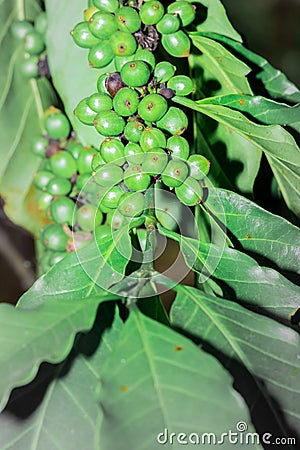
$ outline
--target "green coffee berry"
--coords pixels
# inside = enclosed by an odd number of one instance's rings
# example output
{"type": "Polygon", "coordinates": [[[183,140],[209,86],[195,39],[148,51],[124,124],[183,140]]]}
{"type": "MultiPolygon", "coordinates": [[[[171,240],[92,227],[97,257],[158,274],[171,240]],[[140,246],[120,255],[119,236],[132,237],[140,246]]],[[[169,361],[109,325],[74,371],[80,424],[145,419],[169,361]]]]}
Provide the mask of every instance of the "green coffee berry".
{"type": "Polygon", "coordinates": [[[52,113],[48,114],[45,118],[44,124],[46,131],[48,135],[51,139],[63,139],[67,138],[69,134],[71,129],[70,124],[67,118],[64,114],[60,112],[57,112],[52,114],[52,113]]]}
{"type": "Polygon", "coordinates": [[[91,174],[89,173],[83,173],[79,175],[78,175],[76,179],[76,187],[80,190],[84,189],[84,191],[87,191],[87,184],[91,178],[91,174]]]}
{"type": "Polygon", "coordinates": [[[179,135],[183,133],[186,129],[188,125],[188,119],[185,113],[181,109],[174,107],[170,107],[167,112],[157,123],[157,127],[169,132],[174,135],[179,135]]]}
{"type": "Polygon", "coordinates": [[[140,140],[140,144],[143,151],[145,152],[155,147],[160,147],[165,148],[166,146],[166,138],[164,133],[160,130],[156,128],[148,127],[146,127],[144,131],[142,133],[140,140]]]}
{"type": "Polygon", "coordinates": [[[163,172],[166,167],[168,163],[168,157],[164,150],[162,148],[158,147],[154,148],[144,154],[144,160],[142,165],[144,172],[149,174],[150,175],[155,176],[159,175],[163,172]]]}
{"type": "Polygon", "coordinates": [[[45,43],[44,39],[42,35],[36,31],[32,30],[34,31],[30,31],[25,35],[24,42],[24,50],[31,55],[38,55],[43,51],[45,47],[45,43]]]}
{"type": "Polygon", "coordinates": [[[168,105],[166,99],[162,96],[158,94],[148,94],[143,98],[139,104],[138,109],[138,113],[142,119],[146,121],[153,122],[157,121],[162,118],[168,109],[168,105]]]}
{"type": "Polygon", "coordinates": [[[125,126],[125,122],[123,118],[118,115],[115,111],[103,111],[97,114],[94,120],[94,125],[96,129],[101,135],[106,136],[115,136],[120,135],[123,131],[125,126]]]}
{"type": "Polygon", "coordinates": [[[150,70],[148,65],[144,61],[135,61],[127,62],[122,68],[120,74],[123,81],[126,85],[133,87],[137,87],[146,85],[150,77],[150,70]]]}
{"type": "Polygon", "coordinates": [[[192,79],[184,75],[178,75],[173,77],[168,81],[167,86],[169,88],[173,90],[174,90],[175,94],[179,96],[186,96],[193,92],[194,87],[192,79]]]}
{"type": "Polygon", "coordinates": [[[114,15],[106,12],[99,11],[99,12],[94,13],[91,17],[88,22],[88,27],[90,31],[93,35],[99,39],[106,39],[110,37],[113,33],[117,31],[118,28],[115,19],[114,15]]]}
{"type": "Polygon", "coordinates": [[[21,41],[22,40],[23,40],[28,32],[33,30],[33,27],[31,23],[27,21],[23,20],[16,20],[12,23],[11,28],[11,30],[13,37],[21,41]]]}
{"type": "Polygon", "coordinates": [[[19,68],[20,72],[24,77],[28,79],[32,78],[36,78],[39,76],[38,69],[38,64],[39,60],[38,57],[34,56],[24,58],[20,63],[20,67],[19,68]]]}
{"type": "Polygon", "coordinates": [[[164,8],[161,2],[155,0],[151,0],[146,3],[143,4],[140,9],[140,17],[142,22],[146,25],[154,25],[158,23],[162,18],[164,14],[164,8]]]}
{"type": "Polygon", "coordinates": [[[77,172],[77,167],[76,162],[72,155],[69,152],[65,151],[60,151],[60,152],[53,155],[50,159],[50,166],[52,171],[55,176],[65,178],[71,178],[71,176],[77,172]]]}
{"type": "Polygon", "coordinates": [[[167,9],[168,13],[177,14],[180,18],[181,22],[184,27],[188,25],[194,21],[196,13],[196,9],[195,6],[190,3],[186,1],[177,1],[175,2],[170,4],[167,9]]]}
{"type": "Polygon", "coordinates": [[[51,252],[51,253],[48,260],[50,267],[51,267],[61,261],[66,255],[66,253],[64,252],[51,252]]]}
{"type": "Polygon", "coordinates": [[[108,12],[113,13],[119,8],[119,4],[118,0],[93,0],[93,4],[99,9],[103,11],[107,11],[108,12]]]}
{"type": "Polygon", "coordinates": [[[102,93],[95,93],[88,97],[87,102],[88,106],[95,112],[99,112],[112,109],[113,105],[112,99],[108,94],[102,93]]]}
{"type": "Polygon", "coordinates": [[[128,218],[127,218],[118,211],[118,209],[116,210],[111,210],[111,211],[107,213],[106,220],[106,225],[110,227],[111,231],[114,230],[116,230],[120,228],[128,222],[128,218]]]}
{"type": "Polygon", "coordinates": [[[108,75],[105,73],[101,75],[100,75],[97,81],[97,89],[99,93],[102,93],[107,94],[108,92],[105,85],[106,80],[108,75]]]}
{"type": "Polygon", "coordinates": [[[200,203],[201,202],[202,194],[202,189],[199,182],[195,179],[191,177],[187,177],[183,184],[182,184],[178,187],[175,188],[175,192],[179,200],[184,204],[189,206],[193,206],[200,203]]]}
{"type": "Polygon", "coordinates": [[[98,152],[94,154],[91,165],[93,171],[94,171],[101,166],[105,164],[105,162],[102,157],[100,153],[101,152],[98,152]]]}
{"type": "Polygon", "coordinates": [[[70,33],[74,41],[79,47],[84,48],[91,48],[94,46],[98,43],[99,43],[99,39],[94,36],[91,32],[90,30],[87,22],[79,22],[70,33]]]}
{"type": "Polygon", "coordinates": [[[120,203],[118,209],[121,214],[126,217],[136,217],[142,214],[144,210],[145,206],[145,199],[144,195],[140,192],[130,192],[123,194],[123,197],[121,198],[120,203]]]}
{"type": "Polygon", "coordinates": [[[50,194],[46,192],[39,191],[38,194],[37,202],[38,208],[39,210],[46,211],[49,207],[53,199],[53,196],[50,194]]]}
{"type": "Polygon", "coordinates": [[[92,5],[93,6],[90,6],[86,9],[85,9],[83,13],[83,17],[85,22],[88,22],[95,13],[99,12],[99,9],[92,5]]]}
{"type": "Polygon", "coordinates": [[[125,146],[124,151],[124,155],[128,163],[137,164],[142,164],[142,163],[144,159],[144,153],[141,148],[137,143],[130,142],[125,146]]]}
{"type": "Polygon", "coordinates": [[[77,105],[73,112],[76,117],[83,123],[90,126],[94,125],[94,121],[97,114],[89,105],[88,103],[89,97],[82,99],[77,105]]]}
{"type": "Polygon", "coordinates": [[[124,184],[130,189],[134,191],[142,191],[146,190],[149,186],[151,181],[149,174],[145,173],[141,165],[136,164],[134,165],[129,165],[127,169],[124,172],[124,184]]]}
{"type": "Polygon", "coordinates": [[[50,224],[43,228],[41,235],[41,242],[48,248],[55,251],[61,251],[61,252],[66,250],[66,246],[68,241],[68,237],[65,233],[61,225],[59,224],[50,224]]]}
{"type": "Polygon", "coordinates": [[[167,141],[167,147],[171,152],[172,159],[176,157],[185,160],[189,157],[190,147],[189,149],[189,144],[187,140],[181,136],[175,136],[177,135],[170,137],[167,141]]]}
{"type": "Polygon", "coordinates": [[[127,123],[127,124],[124,129],[124,135],[128,141],[130,141],[134,143],[138,143],[140,141],[142,134],[144,130],[144,125],[140,122],[137,120],[132,120],[127,123]]]}
{"type": "Polygon", "coordinates": [[[155,67],[154,71],[154,75],[158,82],[162,82],[163,83],[167,82],[170,78],[174,76],[176,69],[176,67],[170,63],[166,61],[163,61],[158,63],[155,67]]]}
{"type": "Polygon", "coordinates": [[[123,170],[118,166],[114,164],[110,163],[111,164],[106,164],[98,169],[93,175],[95,182],[101,186],[107,187],[111,187],[119,183],[123,180],[123,170]]]}
{"type": "Polygon", "coordinates": [[[208,174],[210,166],[210,161],[202,155],[194,154],[189,157],[187,162],[188,162],[190,169],[190,174],[194,179],[198,180],[202,179],[208,174]]]}
{"type": "Polygon", "coordinates": [[[162,35],[161,41],[163,46],[167,52],[171,55],[175,57],[187,57],[190,52],[190,39],[182,30],[178,30],[177,32],[169,34],[162,35]]]}
{"type": "Polygon", "coordinates": [[[100,148],[100,154],[105,163],[113,163],[119,166],[122,166],[125,162],[124,151],[124,147],[123,143],[119,140],[114,138],[107,138],[101,143],[100,148]]]}
{"type": "Polygon", "coordinates": [[[52,172],[44,170],[38,170],[34,175],[33,182],[34,186],[40,190],[45,191],[49,182],[53,177],[54,179],[54,175],[52,172]]]}
{"type": "Polygon", "coordinates": [[[46,34],[47,28],[47,17],[46,13],[42,11],[42,12],[39,13],[35,19],[34,27],[37,32],[44,36],[46,34]]]}
{"type": "Polygon", "coordinates": [[[38,156],[45,157],[46,152],[48,144],[48,140],[44,137],[43,136],[39,136],[34,138],[33,138],[31,142],[30,149],[32,152],[34,154],[38,156]]]}
{"type": "Polygon", "coordinates": [[[128,56],[133,55],[137,48],[137,43],[133,35],[127,32],[123,31],[118,31],[111,35],[110,40],[110,42],[109,40],[114,55],[121,56],[128,56]]]}
{"type": "Polygon", "coordinates": [[[108,191],[106,191],[101,200],[101,207],[103,207],[103,206],[107,208],[115,209],[118,207],[120,200],[124,193],[124,190],[118,185],[111,187],[108,191]]]}
{"type": "Polygon", "coordinates": [[[112,60],[114,55],[113,54],[111,46],[108,40],[104,40],[99,42],[90,49],[88,56],[89,63],[90,67],[95,68],[102,68],[107,66],[112,60]]]}
{"type": "Polygon", "coordinates": [[[48,183],[46,188],[48,193],[54,196],[56,196],[60,195],[64,196],[70,193],[72,186],[71,182],[67,179],[58,177],[53,177],[48,183]]]}
{"type": "Polygon", "coordinates": [[[77,160],[80,154],[84,149],[84,146],[81,144],[77,142],[73,141],[69,141],[66,148],[68,151],[73,157],[73,158],[77,160]]]}
{"type": "Polygon", "coordinates": [[[122,67],[128,62],[130,62],[134,60],[135,56],[135,54],[131,55],[121,56],[115,56],[114,59],[115,67],[117,72],[121,72],[122,67]]]}
{"type": "Polygon", "coordinates": [[[136,10],[130,7],[121,7],[117,12],[115,18],[117,26],[121,31],[125,31],[130,33],[134,33],[140,29],[140,23],[141,23],[139,15],[136,10]]]}
{"type": "Polygon", "coordinates": [[[123,87],[116,94],[113,100],[113,105],[114,109],[118,115],[123,116],[131,116],[137,111],[139,103],[139,97],[137,92],[130,88],[123,87]]]}
{"type": "Polygon", "coordinates": [[[162,173],[162,180],[165,185],[169,187],[177,187],[181,185],[187,177],[189,172],[187,164],[185,162],[175,159],[177,160],[173,160],[169,161],[165,169],[162,173]]]}
{"type": "Polygon", "coordinates": [[[87,173],[92,171],[92,167],[91,166],[93,158],[95,153],[95,149],[90,147],[84,147],[80,153],[80,154],[77,161],[77,168],[79,173],[87,173]]]}
{"type": "Polygon", "coordinates": [[[165,14],[162,18],[157,24],[156,27],[158,32],[162,34],[168,34],[173,33],[179,30],[180,26],[180,20],[177,16],[176,14],[165,14]]]}
{"type": "Polygon", "coordinates": [[[75,222],[79,225],[82,230],[87,231],[91,231],[93,230],[101,224],[103,220],[103,215],[101,211],[94,205],[88,204],[90,205],[84,205],[77,209],[75,215],[75,222]]]}
{"type": "Polygon", "coordinates": [[[143,61],[148,64],[151,69],[154,69],[155,67],[156,62],[155,57],[152,52],[139,46],[139,47],[134,55],[134,60],[139,61],[137,60],[143,61]]]}
{"type": "Polygon", "coordinates": [[[73,216],[75,207],[74,201],[69,198],[64,196],[61,196],[52,202],[50,206],[50,211],[52,219],[56,222],[61,224],[66,223],[71,226],[73,220],[73,216]]]}

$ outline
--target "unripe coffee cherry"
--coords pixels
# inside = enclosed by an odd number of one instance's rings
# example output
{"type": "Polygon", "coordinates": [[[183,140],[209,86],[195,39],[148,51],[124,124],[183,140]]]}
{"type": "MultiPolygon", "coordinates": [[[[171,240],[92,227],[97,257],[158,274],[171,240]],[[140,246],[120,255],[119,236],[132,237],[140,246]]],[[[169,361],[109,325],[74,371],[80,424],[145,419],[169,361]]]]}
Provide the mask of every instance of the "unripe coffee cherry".
{"type": "Polygon", "coordinates": [[[139,97],[136,91],[132,89],[124,87],[119,90],[116,94],[113,100],[113,106],[117,114],[121,116],[131,116],[137,111],[139,103],[139,97]]]}
{"type": "Polygon", "coordinates": [[[110,163],[111,164],[106,164],[98,169],[94,174],[94,178],[95,182],[101,186],[107,187],[111,187],[119,183],[123,180],[123,170],[118,166],[114,164],[110,163]]]}
{"type": "Polygon", "coordinates": [[[67,179],[58,177],[53,177],[48,183],[46,188],[48,193],[54,196],[56,196],[60,195],[64,196],[70,193],[72,186],[71,182],[67,179]]]}
{"type": "Polygon", "coordinates": [[[154,71],[154,75],[158,82],[162,82],[163,83],[167,82],[170,78],[174,76],[176,68],[175,66],[170,63],[166,61],[163,61],[158,63],[155,67],[154,71]]]}
{"type": "Polygon", "coordinates": [[[34,26],[35,30],[43,36],[46,34],[47,28],[47,16],[45,12],[43,11],[42,11],[36,16],[34,26]]]}
{"type": "Polygon", "coordinates": [[[110,37],[113,33],[117,31],[118,28],[115,19],[114,15],[106,12],[99,11],[92,15],[88,22],[88,27],[90,31],[96,38],[101,39],[106,39],[110,37]]]}
{"type": "Polygon", "coordinates": [[[106,136],[115,136],[120,135],[123,131],[125,126],[125,122],[123,118],[118,115],[115,111],[103,111],[100,113],[98,113],[94,120],[94,125],[96,129],[101,135],[106,136]]]}
{"type": "Polygon", "coordinates": [[[92,5],[83,11],[83,17],[85,22],[88,22],[95,13],[99,12],[99,9],[97,8],[93,5],[92,5]]]}
{"type": "Polygon", "coordinates": [[[196,7],[190,3],[186,1],[177,1],[175,2],[170,4],[167,9],[168,13],[177,14],[180,18],[181,22],[184,27],[188,25],[194,21],[196,13],[196,7]]]}
{"type": "Polygon", "coordinates": [[[168,161],[168,157],[164,150],[162,148],[156,147],[145,153],[144,160],[142,165],[144,172],[149,174],[150,175],[155,176],[159,175],[163,172],[167,165],[168,161]]]}
{"type": "Polygon", "coordinates": [[[162,129],[174,135],[179,135],[183,133],[186,129],[188,125],[188,119],[185,113],[181,109],[174,107],[170,107],[164,116],[157,122],[157,126],[162,129]]]}
{"type": "Polygon", "coordinates": [[[87,97],[80,101],[76,107],[73,112],[76,117],[83,123],[90,126],[94,125],[94,120],[97,114],[93,109],[92,110],[88,104],[88,102],[89,98],[87,97]]]}
{"type": "Polygon", "coordinates": [[[79,173],[91,173],[92,169],[91,165],[95,153],[95,149],[91,147],[84,147],[82,151],[81,151],[77,161],[77,168],[79,173]]]}
{"type": "Polygon", "coordinates": [[[126,56],[133,55],[137,48],[137,43],[133,35],[127,32],[123,31],[118,31],[111,35],[111,36],[109,41],[114,55],[121,56],[126,56]]]}
{"type": "Polygon", "coordinates": [[[148,64],[143,61],[132,61],[127,63],[122,67],[120,75],[124,83],[132,87],[137,87],[146,85],[150,77],[150,70],[148,64]]]}
{"type": "Polygon", "coordinates": [[[124,129],[124,135],[128,141],[135,143],[137,143],[140,141],[142,134],[144,130],[144,126],[140,121],[136,120],[129,120],[127,124],[124,129]]]}
{"type": "Polygon", "coordinates": [[[25,58],[21,60],[19,69],[21,74],[26,78],[28,79],[32,78],[36,78],[39,76],[38,69],[38,64],[39,60],[38,57],[34,56],[30,56],[25,58]]]}
{"type": "Polygon", "coordinates": [[[77,209],[76,213],[75,214],[75,222],[77,222],[81,229],[85,231],[91,231],[93,230],[100,225],[101,225],[103,219],[103,215],[101,211],[94,205],[88,204],[90,205],[84,205],[77,209]]]}
{"type": "Polygon", "coordinates": [[[185,160],[187,160],[189,156],[189,150],[190,152],[189,144],[187,140],[181,136],[175,136],[177,135],[170,137],[167,141],[167,147],[171,152],[172,159],[176,157],[185,160]]]}
{"type": "Polygon", "coordinates": [[[130,142],[125,146],[124,151],[124,155],[128,163],[137,164],[142,164],[142,163],[144,159],[144,153],[141,148],[137,143],[130,142]]]}
{"type": "Polygon", "coordinates": [[[75,207],[75,203],[70,198],[63,196],[61,196],[52,202],[50,206],[50,210],[51,216],[55,222],[63,224],[63,223],[67,223],[68,225],[72,225],[73,218],[75,207]]]}
{"type": "Polygon", "coordinates": [[[106,88],[106,80],[108,76],[106,73],[100,75],[97,81],[97,89],[99,93],[102,93],[107,94],[108,92],[106,88]]]}
{"type": "Polygon", "coordinates": [[[121,7],[117,12],[115,18],[117,26],[121,31],[125,31],[130,33],[134,33],[140,29],[140,23],[141,23],[139,15],[136,10],[130,7],[121,7]]]}
{"type": "Polygon", "coordinates": [[[25,37],[28,32],[33,30],[33,27],[31,23],[27,21],[23,20],[16,20],[12,23],[11,27],[11,31],[13,36],[20,41],[22,41],[25,37]]]}
{"type": "Polygon", "coordinates": [[[48,141],[45,137],[41,136],[39,136],[34,138],[33,138],[31,142],[30,149],[32,152],[34,154],[38,156],[45,157],[46,151],[48,145],[48,141]]]}
{"type": "Polygon", "coordinates": [[[45,46],[45,44],[44,39],[42,35],[36,31],[32,30],[34,31],[30,31],[25,35],[24,42],[24,47],[25,51],[31,55],[38,55],[44,50],[45,46]]]}
{"type": "Polygon", "coordinates": [[[140,17],[142,22],[146,25],[154,25],[158,23],[160,21],[164,14],[164,8],[161,2],[154,0],[150,0],[142,5],[140,9],[140,17]]]}
{"type": "Polygon", "coordinates": [[[61,225],[59,224],[50,224],[43,228],[40,239],[43,244],[48,248],[55,251],[65,251],[68,240],[68,236],[65,233],[61,225]]]}
{"type": "Polygon", "coordinates": [[[151,122],[154,122],[158,120],[163,117],[167,110],[168,106],[166,99],[162,96],[158,94],[148,94],[143,98],[139,104],[138,109],[138,113],[143,120],[151,122]]]}
{"type": "Polygon", "coordinates": [[[175,159],[177,160],[173,160],[169,161],[165,169],[162,174],[162,180],[165,185],[169,187],[178,187],[184,182],[188,175],[188,167],[186,163],[182,161],[175,159]]]}
{"type": "Polygon", "coordinates": [[[130,62],[134,60],[135,58],[135,54],[131,55],[121,56],[115,56],[114,59],[115,67],[118,72],[120,72],[123,66],[128,62],[130,62]]]}
{"type": "Polygon", "coordinates": [[[101,202],[101,207],[104,207],[103,206],[108,208],[115,209],[118,207],[120,200],[124,193],[124,191],[121,186],[117,185],[110,188],[111,189],[105,191],[105,193],[102,197],[101,202]]]}
{"type": "Polygon", "coordinates": [[[65,151],[60,151],[60,152],[53,155],[50,159],[50,166],[53,173],[55,175],[58,177],[67,178],[71,178],[73,174],[75,174],[77,170],[77,167],[76,162],[72,155],[69,152],[65,151]]]}
{"type": "Polygon", "coordinates": [[[190,174],[194,179],[198,180],[202,179],[208,174],[210,166],[210,161],[202,155],[194,154],[189,157],[187,162],[189,163],[190,169],[190,174]]]}
{"type": "Polygon", "coordinates": [[[200,203],[203,194],[202,191],[199,181],[191,177],[187,177],[183,184],[182,184],[178,187],[175,188],[175,192],[179,200],[184,204],[188,206],[193,206],[200,203]]]}
{"type": "Polygon", "coordinates": [[[162,148],[166,147],[166,138],[164,133],[160,130],[156,128],[148,127],[143,131],[143,132],[140,139],[140,144],[143,151],[145,152],[155,147],[162,147],[162,148]]]}
{"type": "Polygon", "coordinates": [[[99,112],[112,109],[113,105],[112,99],[108,94],[102,93],[95,93],[88,97],[87,102],[88,106],[95,112],[99,112]]]}
{"type": "Polygon", "coordinates": [[[175,93],[176,95],[181,96],[186,96],[193,92],[194,87],[193,82],[191,78],[184,75],[178,75],[173,77],[168,81],[167,86],[168,88],[172,89],[175,93]]]}
{"type": "Polygon", "coordinates": [[[98,43],[99,43],[99,39],[94,36],[91,32],[88,25],[88,22],[79,22],[70,33],[74,41],[79,47],[84,48],[91,48],[98,43]]]}
{"type": "Polygon", "coordinates": [[[180,21],[176,14],[165,14],[162,18],[157,24],[156,27],[158,32],[162,34],[168,34],[173,33],[179,30],[180,26],[180,21]]]}
{"type": "Polygon", "coordinates": [[[167,52],[171,55],[175,57],[187,57],[190,52],[190,39],[182,30],[178,30],[177,32],[169,34],[162,35],[161,41],[163,46],[167,52]]]}
{"type": "Polygon", "coordinates": [[[142,191],[146,190],[149,186],[151,180],[149,174],[145,173],[141,165],[136,164],[134,165],[129,165],[127,169],[124,172],[124,184],[130,189],[134,191],[142,191]]]}
{"type": "Polygon", "coordinates": [[[44,124],[46,131],[48,135],[51,139],[63,139],[67,138],[70,132],[71,127],[69,122],[67,118],[63,113],[59,112],[55,112],[54,114],[50,113],[46,115],[44,124]]]}
{"type": "Polygon", "coordinates": [[[88,56],[89,63],[90,67],[95,68],[102,68],[108,65],[112,60],[114,55],[113,56],[112,48],[108,40],[104,40],[99,42],[90,49],[88,56]]]}
{"type": "Polygon", "coordinates": [[[119,4],[118,0],[93,0],[93,4],[99,9],[103,11],[105,11],[113,13],[119,8],[119,4]]]}
{"type": "Polygon", "coordinates": [[[39,170],[34,174],[33,183],[38,190],[46,191],[48,183],[49,183],[52,178],[54,178],[54,174],[52,172],[44,170],[39,170]]]}
{"type": "Polygon", "coordinates": [[[120,203],[118,209],[121,214],[126,217],[136,217],[142,214],[144,210],[145,206],[145,199],[144,195],[140,192],[130,192],[123,194],[123,197],[121,198],[120,203]]]}
{"type": "Polygon", "coordinates": [[[101,143],[100,148],[100,153],[103,160],[107,163],[113,163],[119,166],[121,166],[125,163],[124,150],[124,146],[122,142],[118,139],[112,138],[107,138],[101,143]]]}
{"type": "Polygon", "coordinates": [[[144,49],[141,47],[139,47],[134,55],[134,60],[138,61],[139,60],[143,61],[148,64],[149,67],[154,70],[156,63],[155,57],[151,51],[146,49],[144,49]]]}

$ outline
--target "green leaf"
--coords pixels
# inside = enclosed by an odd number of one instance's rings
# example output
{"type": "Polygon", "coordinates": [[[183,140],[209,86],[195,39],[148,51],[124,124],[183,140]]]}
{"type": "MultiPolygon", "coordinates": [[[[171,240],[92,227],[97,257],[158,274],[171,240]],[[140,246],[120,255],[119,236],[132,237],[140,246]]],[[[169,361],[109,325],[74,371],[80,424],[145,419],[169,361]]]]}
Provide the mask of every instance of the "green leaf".
{"type": "Polygon", "coordinates": [[[227,45],[246,59],[246,61],[253,64],[261,69],[260,71],[256,71],[256,78],[263,83],[264,88],[265,88],[270,96],[275,99],[279,99],[295,103],[300,103],[300,91],[298,87],[286,77],[287,76],[278,69],[273,67],[266,59],[246,48],[240,43],[221,35],[209,32],[211,33],[200,33],[200,34],[211,38],[221,42],[227,45]]]}
{"type": "Polygon", "coordinates": [[[244,249],[268,259],[273,262],[281,269],[287,271],[300,273],[300,230],[286,220],[267,211],[245,198],[233,192],[219,189],[210,189],[208,198],[206,204],[209,209],[215,216],[220,217],[222,222],[227,228],[241,244],[244,249]]]}
{"type": "Polygon", "coordinates": [[[61,362],[71,350],[76,334],[80,331],[88,331],[93,325],[99,303],[104,301],[117,299],[114,295],[104,292],[97,297],[91,297],[82,301],[56,299],[31,310],[26,310],[4,303],[0,304],[0,405],[1,411],[6,403],[10,392],[14,387],[21,386],[31,381],[37,373],[39,365],[44,361],[55,363],[61,362]]]}
{"type": "Polygon", "coordinates": [[[266,124],[288,125],[300,133],[300,105],[296,105],[292,107],[260,96],[254,96],[233,94],[231,95],[226,95],[203,99],[198,103],[203,104],[210,104],[226,106],[236,110],[250,114],[254,118],[260,121],[261,123],[266,124]]]}
{"type": "Polygon", "coordinates": [[[234,93],[245,94],[251,94],[251,90],[246,76],[250,71],[249,67],[238,59],[220,44],[214,40],[201,36],[190,34],[193,44],[202,52],[201,56],[197,55],[192,57],[191,62],[193,66],[200,66],[206,73],[206,79],[209,77],[216,80],[220,83],[221,87],[219,94],[230,94],[234,93]]]}
{"type": "Polygon", "coordinates": [[[74,43],[70,33],[77,23],[83,21],[83,10],[87,8],[87,4],[86,0],[78,0],[74,3],[67,0],[46,0],[46,7],[48,20],[47,41],[47,45],[49,64],[54,84],[64,104],[66,112],[79,139],[84,145],[92,145],[97,148],[103,137],[97,132],[93,126],[88,126],[83,124],[74,116],[73,111],[80,100],[92,94],[97,91],[97,80],[101,73],[110,72],[115,71],[113,63],[101,70],[90,68],[88,62],[88,50],[79,47],[74,43]]]}
{"type": "Polygon", "coordinates": [[[226,107],[217,105],[206,105],[200,104],[189,99],[174,97],[173,101],[207,115],[237,133],[256,147],[257,151],[264,152],[268,160],[279,185],[284,198],[289,208],[298,216],[300,216],[300,194],[299,190],[300,182],[300,150],[292,136],[284,129],[278,125],[268,126],[255,124],[238,111],[234,111],[226,107]]]}
{"type": "Polygon", "coordinates": [[[197,2],[203,5],[207,8],[207,15],[204,21],[197,25],[197,30],[203,32],[215,32],[233,39],[239,42],[242,42],[242,38],[233,27],[228,19],[225,8],[224,7],[220,0],[187,0],[197,6],[197,2]]]}
{"type": "Polygon", "coordinates": [[[124,277],[125,270],[131,256],[132,248],[128,227],[122,227],[111,235],[104,239],[97,245],[94,240],[86,247],[65,257],[64,259],[54,266],[44,275],[38,279],[34,285],[20,299],[18,305],[24,308],[33,308],[47,301],[56,299],[65,300],[82,300],[92,295],[96,295],[104,289],[108,289],[124,277]]]}
{"type": "MultiPolygon", "coordinates": [[[[43,113],[43,109],[51,104],[55,97],[49,83],[46,79],[34,80],[26,80],[19,71],[19,64],[23,57],[22,43],[18,42],[11,34],[10,28],[13,21],[23,16],[23,1],[10,0],[1,3],[0,29],[0,65],[1,69],[0,80],[0,128],[1,140],[0,155],[1,159],[0,174],[0,193],[5,202],[5,211],[11,220],[34,233],[38,232],[44,220],[44,212],[38,210],[36,202],[36,192],[32,187],[33,174],[39,167],[40,159],[31,153],[30,146],[33,133],[38,135],[42,133],[40,120],[43,113]]],[[[25,2],[29,17],[34,17],[40,10],[40,3],[37,1],[25,2]]]]}
{"type": "Polygon", "coordinates": [[[165,229],[159,226],[159,232],[171,239],[176,240],[179,244],[187,266],[194,270],[200,274],[199,282],[205,281],[210,277],[219,283],[225,292],[225,297],[228,296],[253,309],[265,314],[278,318],[288,324],[289,322],[289,316],[295,309],[299,307],[300,288],[289,281],[275,270],[259,266],[254,259],[243,253],[228,247],[221,247],[211,244],[202,243],[194,239],[182,236],[174,232],[165,229]]]}
{"type": "Polygon", "coordinates": [[[59,365],[42,365],[34,382],[14,391],[6,408],[0,416],[0,423],[1,449],[56,450],[93,449],[94,436],[97,431],[96,422],[99,411],[99,405],[97,393],[102,366],[116,344],[123,324],[120,318],[116,317],[111,326],[114,310],[114,303],[103,303],[99,308],[96,320],[92,330],[88,333],[77,337],[74,347],[67,359],[59,365]]]}
{"type": "MultiPolygon", "coordinates": [[[[212,432],[218,434],[230,428],[240,420],[249,421],[248,410],[241,398],[233,389],[231,377],[212,356],[198,349],[191,341],[165,326],[146,317],[137,310],[131,310],[117,345],[103,368],[101,375],[100,403],[102,407],[102,412],[99,418],[99,435],[96,448],[121,450],[125,443],[131,450],[157,448],[157,437],[166,427],[169,433],[212,432]]],[[[182,448],[175,439],[173,449],[182,448]]],[[[226,444],[223,448],[230,449],[226,444]]]]}
{"type": "MultiPolygon", "coordinates": [[[[276,431],[280,435],[289,435],[287,425],[298,431],[300,422],[299,405],[300,398],[299,385],[300,363],[299,357],[300,337],[298,333],[284,326],[269,318],[254,313],[231,301],[218,299],[193,288],[185,286],[177,286],[177,295],[171,311],[171,319],[174,326],[179,327],[196,338],[200,339],[202,343],[207,344],[222,354],[227,367],[234,369],[236,361],[246,368],[255,381],[256,392],[252,392],[248,398],[250,409],[254,409],[257,403],[266,402],[267,406],[265,413],[268,417],[272,417],[276,424],[276,431]],[[283,412],[285,421],[280,418],[283,412]]],[[[236,375],[239,379],[241,369],[237,369],[236,375]]]]}

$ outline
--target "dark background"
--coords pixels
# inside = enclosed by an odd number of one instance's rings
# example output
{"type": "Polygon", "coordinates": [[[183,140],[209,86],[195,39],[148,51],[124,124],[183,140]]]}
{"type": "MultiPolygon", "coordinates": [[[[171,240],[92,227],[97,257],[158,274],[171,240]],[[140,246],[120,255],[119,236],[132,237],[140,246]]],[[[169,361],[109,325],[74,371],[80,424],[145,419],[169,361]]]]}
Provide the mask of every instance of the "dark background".
{"type": "MultiPolygon", "coordinates": [[[[222,0],[232,24],[242,35],[248,47],[266,58],[276,67],[284,71],[291,80],[299,86],[300,78],[300,0],[222,0]]],[[[11,223],[6,217],[1,202],[0,207],[0,301],[15,302],[24,291],[28,289],[35,279],[35,267],[34,244],[30,235],[25,231],[11,223]]]]}

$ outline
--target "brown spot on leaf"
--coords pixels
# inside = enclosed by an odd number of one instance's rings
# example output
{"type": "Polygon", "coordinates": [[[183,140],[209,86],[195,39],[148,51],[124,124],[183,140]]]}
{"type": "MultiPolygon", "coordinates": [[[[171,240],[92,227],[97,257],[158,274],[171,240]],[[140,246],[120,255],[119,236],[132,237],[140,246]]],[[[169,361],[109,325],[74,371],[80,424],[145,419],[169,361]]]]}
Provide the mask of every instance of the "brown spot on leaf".
{"type": "Polygon", "coordinates": [[[248,233],[246,237],[248,240],[253,238],[252,237],[250,234],[249,234],[248,233]]]}
{"type": "Polygon", "coordinates": [[[181,346],[176,346],[175,349],[176,352],[183,350],[183,347],[181,346]]]}
{"type": "Polygon", "coordinates": [[[127,392],[128,390],[127,386],[122,385],[121,387],[121,391],[123,392],[127,392]]]}
{"type": "Polygon", "coordinates": [[[245,103],[245,100],[240,100],[239,103],[242,107],[245,103]]]}

